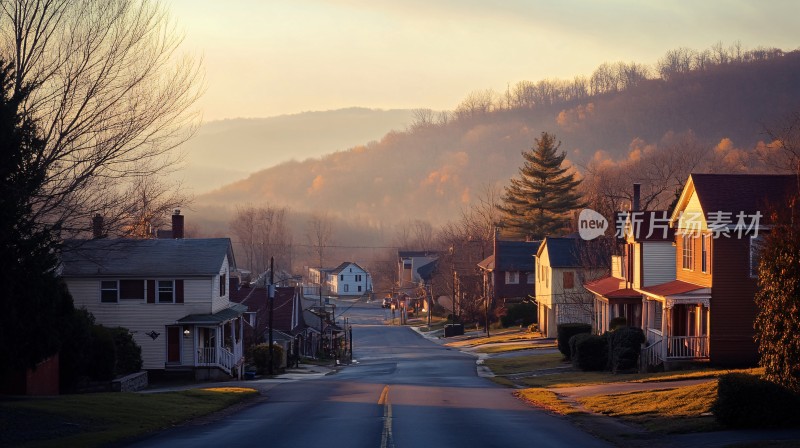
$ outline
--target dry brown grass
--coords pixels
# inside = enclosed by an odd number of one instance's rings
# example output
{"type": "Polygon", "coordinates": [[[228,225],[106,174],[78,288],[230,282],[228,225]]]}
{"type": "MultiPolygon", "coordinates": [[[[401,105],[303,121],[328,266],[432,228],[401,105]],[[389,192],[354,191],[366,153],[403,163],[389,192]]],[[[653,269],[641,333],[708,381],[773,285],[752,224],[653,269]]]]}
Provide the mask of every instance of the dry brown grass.
{"type": "Polygon", "coordinates": [[[563,361],[563,356],[559,353],[548,353],[528,356],[523,356],[507,358],[489,358],[484,361],[484,365],[490,368],[495,375],[505,375],[526,372],[531,372],[539,370],[570,366],[569,364],[563,361]]]}
{"type": "Polygon", "coordinates": [[[532,340],[541,338],[540,333],[533,333],[515,328],[513,329],[495,330],[493,335],[489,337],[480,337],[450,342],[445,345],[456,348],[460,348],[473,347],[486,344],[508,342],[532,340]]]}
{"type": "Polygon", "coordinates": [[[577,399],[581,404],[591,411],[619,418],[642,425],[650,431],[662,433],[706,431],[715,429],[717,426],[712,415],[702,415],[709,413],[717,394],[717,383],[711,382],[665,390],[646,391],[588,397],[577,399]]]}
{"type": "Polygon", "coordinates": [[[553,392],[545,389],[537,388],[531,388],[514,392],[515,396],[538,407],[543,408],[555,413],[562,415],[570,415],[582,412],[569,404],[559,399],[557,395],[553,392]]]}

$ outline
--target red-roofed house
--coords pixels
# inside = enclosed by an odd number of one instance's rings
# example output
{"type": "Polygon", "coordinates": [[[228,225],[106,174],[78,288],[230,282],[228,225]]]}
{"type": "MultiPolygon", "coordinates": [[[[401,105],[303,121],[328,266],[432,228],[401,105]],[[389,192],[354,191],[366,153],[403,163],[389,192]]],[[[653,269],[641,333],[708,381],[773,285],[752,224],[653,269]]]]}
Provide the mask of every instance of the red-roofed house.
{"type": "Polygon", "coordinates": [[[787,207],[787,199],[797,192],[797,177],[793,175],[753,175],[691,174],[669,221],[674,232],[676,280],[637,288],[646,298],[643,319],[648,342],[643,358],[652,365],[681,360],[708,360],[717,365],[754,365],[758,358],[754,335],[756,272],[760,235],[765,231],[766,217],[773,208],[787,207]]]}
{"type": "Polygon", "coordinates": [[[620,234],[626,239],[620,255],[612,256],[612,275],[583,285],[595,296],[595,331],[600,334],[609,330],[610,320],[619,317],[626,317],[627,325],[642,328],[647,324],[660,326],[660,315],[654,312],[644,314],[643,305],[643,294],[637,289],[665,282],[675,280],[675,248],[673,244],[673,231],[669,226],[669,217],[666,211],[633,211],[620,214],[622,221],[620,234]]]}

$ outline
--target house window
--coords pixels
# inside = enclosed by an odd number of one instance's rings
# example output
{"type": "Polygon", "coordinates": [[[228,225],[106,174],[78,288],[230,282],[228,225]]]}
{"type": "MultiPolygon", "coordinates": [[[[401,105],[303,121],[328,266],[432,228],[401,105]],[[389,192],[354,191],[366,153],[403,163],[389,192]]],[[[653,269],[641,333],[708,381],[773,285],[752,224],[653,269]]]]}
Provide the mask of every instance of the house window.
{"type": "Polygon", "coordinates": [[[519,272],[517,271],[507,271],[506,274],[506,284],[518,284],[519,282],[519,272]]]}
{"type": "Polygon", "coordinates": [[[692,236],[688,234],[684,234],[682,237],[682,269],[693,270],[693,240],[692,236]]]}
{"type": "Polygon", "coordinates": [[[342,275],[344,274],[340,275],[340,281],[344,281],[344,275],[342,275]]]}
{"type": "Polygon", "coordinates": [[[145,284],[144,280],[119,280],[119,289],[120,291],[119,296],[121,300],[145,300],[145,284]]]}
{"type": "Polygon", "coordinates": [[[701,261],[701,268],[703,273],[709,273],[710,257],[710,241],[711,239],[709,234],[702,234],[701,261]]]}
{"type": "Polygon", "coordinates": [[[526,283],[529,284],[533,284],[535,279],[534,278],[534,273],[532,272],[528,272],[530,273],[526,273],[526,283]]]}
{"type": "Polygon", "coordinates": [[[761,256],[761,250],[763,246],[763,239],[760,235],[759,237],[749,239],[750,251],[750,257],[749,274],[751,278],[758,278],[758,268],[761,256]]]}
{"type": "Polygon", "coordinates": [[[574,272],[569,271],[571,272],[563,272],[563,288],[566,289],[574,289],[574,272]]]}
{"type": "Polygon", "coordinates": [[[106,303],[116,303],[118,300],[118,284],[116,280],[112,281],[101,281],[101,302],[106,303]]]}
{"type": "Polygon", "coordinates": [[[344,284],[344,292],[349,292],[349,284],[344,284]]]}
{"type": "Polygon", "coordinates": [[[221,274],[220,277],[219,291],[219,295],[220,297],[225,296],[226,292],[226,285],[227,283],[226,278],[226,274],[221,274]]]}
{"type": "Polygon", "coordinates": [[[158,289],[157,293],[158,303],[174,303],[174,284],[172,280],[158,280],[158,289]]]}
{"type": "Polygon", "coordinates": [[[362,287],[360,284],[358,287],[358,292],[362,292],[362,287]]]}

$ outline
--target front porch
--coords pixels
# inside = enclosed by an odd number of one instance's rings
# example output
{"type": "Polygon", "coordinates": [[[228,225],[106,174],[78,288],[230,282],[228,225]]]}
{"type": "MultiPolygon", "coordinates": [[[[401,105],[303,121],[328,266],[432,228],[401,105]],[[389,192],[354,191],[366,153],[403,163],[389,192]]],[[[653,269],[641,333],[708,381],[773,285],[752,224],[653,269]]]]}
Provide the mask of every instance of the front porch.
{"type": "Polygon", "coordinates": [[[643,318],[646,341],[641,357],[644,369],[662,366],[667,369],[672,365],[694,361],[707,362],[710,358],[710,346],[709,342],[710,326],[710,289],[684,283],[682,291],[672,294],[658,295],[646,290],[643,311],[643,318]]]}
{"type": "Polygon", "coordinates": [[[197,379],[212,379],[220,376],[215,371],[219,371],[228,376],[241,377],[242,373],[241,367],[244,361],[243,345],[244,333],[244,322],[243,313],[247,310],[244,306],[236,304],[231,307],[217,313],[206,315],[193,315],[187,316],[177,321],[180,326],[174,328],[182,329],[184,338],[185,348],[173,347],[177,345],[168,340],[167,369],[192,368],[197,379]],[[183,356],[179,355],[176,351],[182,352],[183,356]]]}

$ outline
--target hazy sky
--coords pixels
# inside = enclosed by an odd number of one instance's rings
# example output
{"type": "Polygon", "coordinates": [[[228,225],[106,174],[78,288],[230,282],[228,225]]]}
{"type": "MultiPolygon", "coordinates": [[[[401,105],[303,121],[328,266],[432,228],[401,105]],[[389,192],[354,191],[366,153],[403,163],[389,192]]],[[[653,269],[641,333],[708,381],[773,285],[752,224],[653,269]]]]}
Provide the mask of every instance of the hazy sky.
{"type": "Polygon", "coordinates": [[[772,46],[787,50],[800,49],[800,28],[795,23],[800,14],[800,2],[795,0],[777,1],[695,0],[647,1],[615,0],[608,1],[456,0],[164,0],[167,7],[185,36],[184,50],[204,58],[207,90],[199,105],[206,120],[240,117],[258,117],[346,107],[452,109],[472,90],[491,88],[499,92],[521,80],[536,81],[545,78],[567,78],[590,73],[602,62],[631,61],[652,64],[668,50],[682,46],[703,50],[721,40],[726,46],[739,39],[745,47],[772,46]]]}

